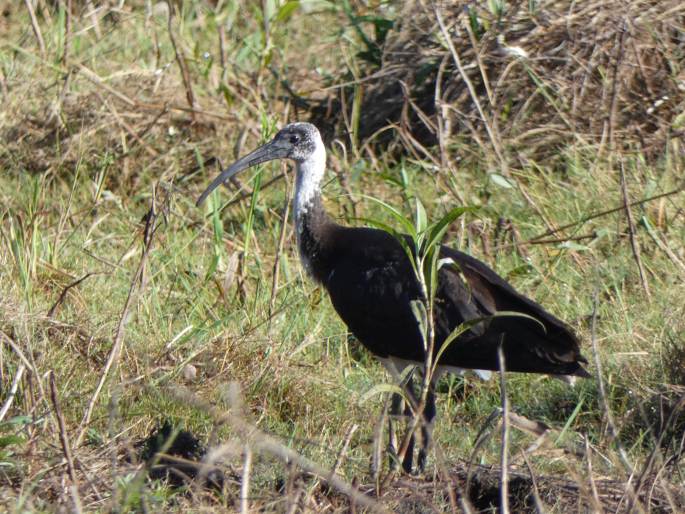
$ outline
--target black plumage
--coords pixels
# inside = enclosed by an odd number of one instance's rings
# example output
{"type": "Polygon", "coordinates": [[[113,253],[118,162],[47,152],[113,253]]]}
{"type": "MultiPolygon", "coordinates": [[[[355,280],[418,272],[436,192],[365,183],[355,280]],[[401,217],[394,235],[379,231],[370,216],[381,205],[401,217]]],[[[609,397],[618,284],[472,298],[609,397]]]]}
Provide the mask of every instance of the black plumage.
{"type": "MultiPolygon", "coordinates": [[[[310,123],[294,123],[283,128],[272,141],[239,160],[217,177],[197,201],[199,205],[215,187],[243,169],[269,160],[287,158],[296,161],[297,183],[295,198],[295,221],[300,254],[304,265],[311,276],[325,287],[338,314],[358,340],[374,355],[385,360],[397,361],[400,368],[408,363],[420,365],[425,361],[424,343],[410,302],[421,298],[421,289],[402,244],[391,234],[380,229],[345,227],[333,221],[323,207],[320,188],[325,166],[325,151],[317,129],[310,123]]],[[[506,371],[587,377],[577,337],[569,327],[534,301],[522,295],[484,263],[459,251],[442,245],[439,257],[451,259],[451,264],[440,268],[434,310],[436,353],[449,333],[464,322],[485,317],[504,311],[514,311],[536,319],[517,316],[496,317],[472,326],[447,347],[438,364],[442,367],[481,370],[499,370],[498,347],[502,344],[506,371]]],[[[430,413],[424,415],[431,422],[435,405],[428,405],[430,413]]]]}
{"type": "MultiPolygon", "coordinates": [[[[313,278],[325,287],[338,314],[358,340],[375,355],[382,358],[390,357],[423,363],[425,359],[423,340],[410,303],[421,298],[420,287],[404,249],[394,236],[380,229],[345,227],[332,221],[323,208],[320,196],[316,196],[302,222],[300,236],[300,246],[313,278]]],[[[443,245],[440,258],[450,258],[454,264],[440,268],[434,312],[436,329],[434,351],[438,351],[446,337],[463,322],[505,311],[522,313],[539,321],[517,316],[497,317],[474,326],[449,345],[438,364],[467,369],[498,370],[497,348],[502,341],[506,370],[511,371],[560,375],[588,376],[580,364],[586,361],[580,353],[578,338],[568,326],[537,303],[522,295],[484,263],[466,254],[443,245]]]]}

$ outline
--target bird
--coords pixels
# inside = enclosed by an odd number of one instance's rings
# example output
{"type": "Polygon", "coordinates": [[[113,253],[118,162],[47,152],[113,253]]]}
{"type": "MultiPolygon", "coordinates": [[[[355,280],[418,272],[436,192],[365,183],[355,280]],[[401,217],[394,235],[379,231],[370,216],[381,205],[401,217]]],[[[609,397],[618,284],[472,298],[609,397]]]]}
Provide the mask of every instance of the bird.
{"type": "MultiPolygon", "coordinates": [[[[421,367],[426,361],[427,347],[412,302],[421,301],[425,296],[404,244],[394,234],[378,228],[344,226],[335,221],[325,210],[322,197],[322,184],[326,168],[326,150],[317,126],[306,122],[294,122],[284,126],[270,141],[231,164],[216,177],[198,198],[197,206],[201,205],[216,188],[247,168],[269,161],[286,159],[294,162],[296,178],[293,205],[295,232],[301,262],[307,274],[327,291],[334,309],[356,339],[396,377],[410,368],[421,367]]],[[[439,268],[433,307],[434,329],[433,358],[438,357],[438,349],[454,330],[461,326],[466,328],[440,354],[423,410],[422,443],[418,457],[418,472],[424,469],[435,416],[435,382],[443,372],[463,373],[472,369],[483,378],[500,369],[500,347],[506,372],[545,374],[560,377],[591,377],[582,365],[588,362],[581,354],[579,339],[570,327],[533,300],[520,293],[486,264],[456,249],[440,245],[439,258],[450,263],[439,268]],[[517,312],[519,316],[496,316],[503,312],[517,312]]],[[[412,443],[401,464],[406,472],[413,472],[413,435],[412,443]]],[[[401,403],[395,394],[391,414],[400,415],[401,403]]],[[[415,401],[414,388],[410,375],[404,386],[415,401]]]]}

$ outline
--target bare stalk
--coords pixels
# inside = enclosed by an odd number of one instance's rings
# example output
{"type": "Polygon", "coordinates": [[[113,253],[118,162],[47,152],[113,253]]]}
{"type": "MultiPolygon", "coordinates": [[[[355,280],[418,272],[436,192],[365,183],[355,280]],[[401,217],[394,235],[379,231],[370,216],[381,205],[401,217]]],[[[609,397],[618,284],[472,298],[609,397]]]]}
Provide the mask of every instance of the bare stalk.
{"type": "Polygon", "coordinates": [[[196,103],[189,72],[182,49],[179,49],[174,33],[172,23],[175,6],[170,2],[168,2],[168,32],[170,41],[174,50],[176,60],[179,66],[181,73],[187,100],[192,120],[196,121],[196,103]]]}
{"type": "Polygon", "coordinates": [[[72,8],[72,0],[66,0],[66,2],[63,1],[63,6],[65,10],[64,42],[62,61],[62,63],[65,67],[69,68],[69,61],[68,63],[71,38],[71,32],[72,18],[71,14],[72,8]]]}
{"type": "Polygon", "coordinates": [[[38,42],[41,53],[41,57],[45,60],[47,56],[45,44],[42,35],[31,0],[23,0],[29,13],[30,18],[33,32],[38,42]]]}
{"type": "Polygon", "coordinates": [[[503,350],[503,340],[498,347],[498,357],[500,381],[501,406],[502,410],[502,439],[500,459],[501,463],[500,488],[500,507],[502,514],[509,514],[508,474],[509,462],[509,450],[508,446],[509,436],[509,409],[508,400],[506,392],[505,367],[505,360],[503,350]]]}
{"type": "Polygon", "coordinates": [[[249,489],[252,459],[252,450],[249,444],[244,445],[244,464],[242,477],[240,494],[241,514],[249,514],[249,489]]]}
{"type": "Polygon", "coordinates": [[[54,371],[51,371],[49,376],[50,396],[54,411],[55,416],[57,420],[59,432],[60,441],[67,465],[67,470],[73,486],[78,484],[73,460],[64,418],[59,404],[57,390],[54,375],[54,371]]]}
{"type": "Polygon", "coordinates": [[[639,242],[637,239],[634,220],[630,207],[623,160],[621,159],[619,164],[621,183],[621,189],[626,217],[628,223],[630,240],[632,252],[637,266],[642,286],[648,301],[651,301],[651,294],[644,267],[642,262],[639,242]]]}
{"type": "Polygon", "coordinates": [[[22,363],[19,366],[16,371],[11,385],[5,401],[0,410],[0,422],[3,420],[10,408],[16,395],[17,390],[23,374],[27,367],[26,365],[22,363]]]}
{"type": "MultiPolygon", "coordinates": [[[[402,445],[398,454],[400,460],[403,460],[408,449],[412,438],[420,423],[425,423],[425,419],[423,413],[427,403],[427,398],[432,382],[434,369],[433,360],[434,341],[435,336],[433,310],[434,300],[433,295],[429,293],[429,288],[427,284],[425,273],[425,259],[427,255],[420,256],[416,255],[417,268],[415,271],[416,277],[419,283],[422,300],[426,313],[426,330],[424,344],[425,357],[421,388],[421,392],[418,404],[416,406],[411,394],[407,399],[411,407],[413,414],[409,429],[405,435],[402,445]]],[[[437,268],[431,271],[437,274],[437,268]]]]}

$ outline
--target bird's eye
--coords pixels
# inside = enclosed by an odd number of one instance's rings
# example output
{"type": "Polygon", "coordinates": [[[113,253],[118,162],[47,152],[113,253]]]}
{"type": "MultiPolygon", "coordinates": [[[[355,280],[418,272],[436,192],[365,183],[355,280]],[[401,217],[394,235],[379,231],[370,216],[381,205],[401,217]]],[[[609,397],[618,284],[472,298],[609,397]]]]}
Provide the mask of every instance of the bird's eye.
{"type": "Polygon", "coordinates": [[[300,136],[296,134],[291,134],[289,138],[289,140],[291,144],[295,144],[299,143],[300,139],[300,136]]]}

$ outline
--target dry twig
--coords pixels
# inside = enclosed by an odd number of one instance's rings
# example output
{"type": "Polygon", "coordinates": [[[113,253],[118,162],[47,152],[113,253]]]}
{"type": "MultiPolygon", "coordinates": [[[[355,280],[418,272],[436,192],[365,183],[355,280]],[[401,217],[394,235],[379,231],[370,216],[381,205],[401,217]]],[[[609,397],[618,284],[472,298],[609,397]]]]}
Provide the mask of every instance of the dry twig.
{"type": "Polygon", "coordinates": [[[17,390],[23,374],[26,369],[26,365],[22,363],[19,366],[16,371],[11,385],[6,397],[5,401],[0,409],[0,421],[1,423],[9,410],[16,395],[17,390]]]}
{"type": "Polygon", "coordinates": [[[66,427],[61,409],[59,404],[54,371],[50,371],[49,378],[50,392],[50,396],[54,411],[55,416],[57,420],[60,440],[64,456],[66,460],[68,473],[74,487],[78,484],[66,427]]]}
{"type": "Polygon", "coordinates": [[[648,301],[651,301],[651,294],[644,267],[642,263],[639,243],[637,239],[635,225],[630,207],[623,161],[621,160],[619,164],[621,183],[621,189],[626,217],[628,223],[631,247],[638,269],[641,283],[648,301]]]}
{"type": "Polygon", "coordinates": [[[500,509],[503,514],[509,514],[509,480],[508,476],[509,466],[509,408],[506,390],[505,369],[505,362],[502,345],[503,345],[503,340],[498,347],[498,357],[500,381],[500,395],[502,414],[502,438],[500,458],[501,477],[500,480],[500,509]]]}
{"type": "Polygon", "coordinates": [[[23,0],[29,13],[30,18],[33,32],[38,42],[41,54],[42,59],[46,60],[47,56],[46,49],[39,24],[35,14],[31,0],[23,0]]]}
{"type": "Polygon", "coordinates": [[[168,2],[168,34],[175,54],[176,60],[179,66],[185,90],[187,100],[192,120],[196,122],[196,102],[192,87],[190,76],[182,49],[179,48],[175,37],[172,23],[175,6],[172,2],[168,2]]]}

